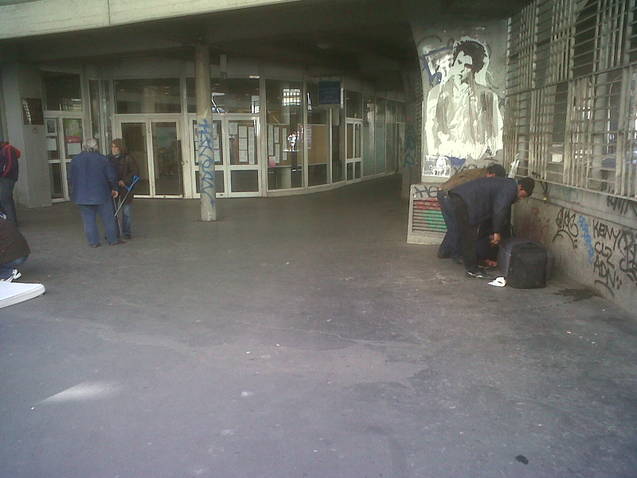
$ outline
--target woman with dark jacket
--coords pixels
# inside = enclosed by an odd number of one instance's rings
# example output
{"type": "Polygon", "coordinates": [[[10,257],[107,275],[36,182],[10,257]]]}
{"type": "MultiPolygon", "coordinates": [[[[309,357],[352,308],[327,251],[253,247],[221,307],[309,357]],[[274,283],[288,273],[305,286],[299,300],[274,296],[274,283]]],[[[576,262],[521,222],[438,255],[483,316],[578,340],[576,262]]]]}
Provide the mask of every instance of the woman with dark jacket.
{"type": "Polygon", "coordinates": [[[116,171],[119,189],[119,200],[124,202],[120,209],[118,215],[121,219],[120,223],[121,225],[120,230],[125,238],[131,239],[132,229],[132,203],[134,196],[133,191],[128,192],[128,187],[130,187],[134,176],[138,176],[138,169],[137,164],[134,159],[128,154],[121,138],[117,138],[112,141],[111,148],[112,154],[108,156],[111,164],[116,171]]]}

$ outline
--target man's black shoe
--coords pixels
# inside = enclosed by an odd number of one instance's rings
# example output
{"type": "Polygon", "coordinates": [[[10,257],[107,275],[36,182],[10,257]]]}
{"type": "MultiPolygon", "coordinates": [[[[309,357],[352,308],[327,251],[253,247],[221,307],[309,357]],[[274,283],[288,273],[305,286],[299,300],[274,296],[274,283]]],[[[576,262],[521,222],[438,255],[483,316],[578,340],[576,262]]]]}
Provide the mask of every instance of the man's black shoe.
{"type": "Polygon", "coordinates": [[[465,274],[466,274],[466,276],[470,278],[485,279],[493,279],[493,277],[489,275],[485,272],[478,269],[474,270],[467,270],[465,274]]]}

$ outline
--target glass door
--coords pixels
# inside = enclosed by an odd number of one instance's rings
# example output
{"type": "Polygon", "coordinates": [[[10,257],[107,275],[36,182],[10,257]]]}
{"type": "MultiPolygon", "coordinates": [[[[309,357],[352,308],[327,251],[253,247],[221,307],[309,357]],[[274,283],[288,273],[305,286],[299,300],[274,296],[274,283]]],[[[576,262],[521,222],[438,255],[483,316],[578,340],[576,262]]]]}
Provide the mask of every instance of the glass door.
{"type": "MultiPolygon", "coordinates": [[[[259,165],[258,146],[259,125],[258,116],[247,114],[227,114],[214,116],[212,129],[213,138],[213,156],[215,160],[215,184],[217,197],[255,197],[260,195],[260,177],[261,173],[259,165]]],[[[192,149],[194,166],[191,175],[196,188],[196,193],[192,195],[199,198],[199,166],[197,159],[196,120],[192,120],[192,149]]]]}
{"type": "Polygon", "coordinates": [[[176,121],[159,121],[151,120],[151,132],[152,154],[153,159],[154,195],[163,197],[170,196],[183,196],[183,163],[181,153],[181,143],[178,130],[178,126],[176,121]]]}
{"type": "Polygon", "coordinates": [[[149,173],[147,138],[147,126],[146,122],[127,122],[120,125],[121,132],[121,136],[130,156],[134,159],[137,165],[140,180],[135,187],[135,195],[151,197],[151,185],[149,173]]]}
{"type": "Polygon", "coordinates": [[[227,115],[223,121],[223,128],[224,144],[227,150],[225,156],[229,159],[224,165],[227,182],[229,197],[252,196],[258,196],[260,191],[260,172],[258,156],[258,143],[259,125],[258,116],[248,115],[227,115]]]}
{"type": "Polygon", "coordinates": [[[82,117],[56,116],[58,117],[45,117],[47,153],[51,190],[51,197],[53,202],[65,201],[69,200],[69,188],[67,178],[67,174],[68,166],[73,157],[81,152],[81,146],[83,139],[82,117]]]}
{"type": "Polygon", "coordinates": [[[347,119],[346,128],[346,178],[347,182],[355,182],[361,180],[362,172],[362,149],[361,145],[362,137],[362,130],[363,122],[360,120],[355,120],[347,119]]]}
{"type": "Polygon", "coordinates": [[[129,155],[136,161],[139,171],[140,180],[135,189],[136,195],[150,197],[183,197],[184,191],[184,184],[181,139],[178,121],[170,119],[151,119],[145,118],[137,120],[130,118],[119,122],[120,136],[123,140],[128,150],[129,155]]]}

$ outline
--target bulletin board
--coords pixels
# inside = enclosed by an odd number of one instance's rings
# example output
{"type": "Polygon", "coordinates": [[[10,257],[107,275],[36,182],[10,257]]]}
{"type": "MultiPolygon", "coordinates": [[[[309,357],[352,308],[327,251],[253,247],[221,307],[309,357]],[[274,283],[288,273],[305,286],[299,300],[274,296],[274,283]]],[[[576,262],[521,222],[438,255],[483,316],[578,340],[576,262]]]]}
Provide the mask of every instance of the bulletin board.
{"type": "Polygon", "coordinates": [[[311,142],[306,135],[306,140],[308,144],[308,162],[310,165],[315,164],[324,164],[328,163],[329,157],[329,125],[310,125],[311,137],[311,142]]]}
{"type": "Polygon", "coordinates": [[[269,167],[284,166],[290,166],[290,159],[287,151],[285,151],[287,144],[287,140],[289,128],[288,124],[268,124],[268,136],[267,140],[268,146],[268,161],[269,167]]]}

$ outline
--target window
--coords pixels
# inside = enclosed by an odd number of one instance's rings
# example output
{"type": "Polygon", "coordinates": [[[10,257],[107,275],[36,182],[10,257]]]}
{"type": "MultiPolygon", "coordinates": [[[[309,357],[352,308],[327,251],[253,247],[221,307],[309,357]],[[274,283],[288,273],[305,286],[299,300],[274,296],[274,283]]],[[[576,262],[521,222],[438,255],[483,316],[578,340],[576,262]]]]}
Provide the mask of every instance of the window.
{"type": "Polygon", "coordinates": [[[348,90],[347,89],[345,93],[346,97],[346,111],[347,117],[361,119],[362,117],[362,96],[360,93],[348,90]]]}
{"type": "Polygon", "coordinates": [[[82,101],[80,75],[76,74],[49,72],[42,72],[44,89],[46,101],[46,109],[50,111],[70,111],[77,112],[82,111],[82,101]]]}
{"type": "MultiPolygon", "coordinates": [[[[258,114],[260,110],[260,104],[259,79],[211,79],[211,99],[213,112],[220,113],[245,113],[258,114]]],[[[186,82],[187,87],[188,107],[188,113],[196,113],[196,103],[195,84],[194,79],[188,78],[186,82]]]]}
{"type": "Polygon", "coordinates": [[[637,195],[636,127],[637,113],[637,32],[635,0],[536,0],[509,21],[509,44],[507,78],[507,128],[505,132],[505,161],[521,160],[518,174],[532,176],[544,181],[631,198],[637,195]]]}
{"type": "Polygon", "coordinates": [[[283,88],[282,99],[282,106],[301,106],[301,90],[298,88],[283,88]]]}
{"type": "Polygon", "coordinates": [[[330,147],[330,139],[329,110],[327,106],[318,106],[318,85],[315,83],[307,83],[307,121],[305,139],[307,145],[308,159],[308,186],[314,186],[328,183],[329,173],[330,147]]]}
{"type": "Polygon", "coordinates": [[[267,132],[268,188],[270,190],[301,188],[305,186],[304,173],[304,137],[302,101],[302,86],[300,82],[267,80],[266,85],[267,107],[267,132]]]}
{"type": "Polygon", "coordinates": [[[114,82],[116,109],[116,114],[157,113],[181,113],[180,88],[179,79],[174,79],[150,79],[118,80],[114,82]]]}

